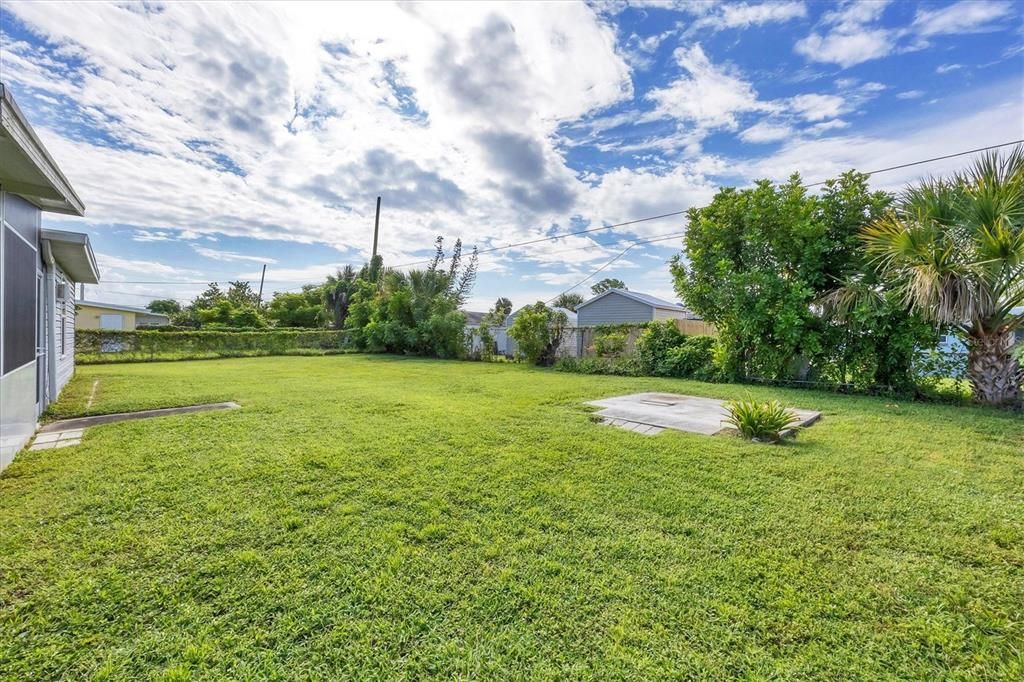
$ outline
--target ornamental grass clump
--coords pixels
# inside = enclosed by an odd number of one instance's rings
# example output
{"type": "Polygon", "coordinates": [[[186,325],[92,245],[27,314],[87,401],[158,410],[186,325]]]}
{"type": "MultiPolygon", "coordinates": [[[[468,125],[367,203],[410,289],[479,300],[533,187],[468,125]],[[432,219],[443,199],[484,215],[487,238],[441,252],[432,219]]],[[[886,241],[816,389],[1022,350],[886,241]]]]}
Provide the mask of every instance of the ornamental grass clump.
{"type": "Polygon", "coordinates": [[[749,397],[742,400],[731,401],[726,405],[730,415],[724,421],[738,430],[740,435],[749,440],[760,442],[779,442],[784,431],[800,421],[799,417],[776,400],[760,402],[749,397]]]}

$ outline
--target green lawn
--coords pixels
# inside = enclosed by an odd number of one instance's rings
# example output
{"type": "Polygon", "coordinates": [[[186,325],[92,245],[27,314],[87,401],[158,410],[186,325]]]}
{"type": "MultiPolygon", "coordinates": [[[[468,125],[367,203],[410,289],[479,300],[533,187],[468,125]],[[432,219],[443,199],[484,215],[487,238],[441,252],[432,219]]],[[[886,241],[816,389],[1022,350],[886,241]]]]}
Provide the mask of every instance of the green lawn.
{"type": "Polygon", "coordinates": [[[57,417],[235,399],[244,409],[107,425],[89,430],[78,448],[22,453],[0,478],[0,679],[194,679],[645,678],[1020,679],[1024,672],[1024,422],[1019,415],[969,408],[683,381],[570,375],[519,366],[355,356],[264,358],[83,367],[54,412],[57,417]],[[823,420],[783,447],[670,432],[652,438],[593,423],[581,404],[585,400],[639,390],[662,390],[720,397],[777,396],[789,405],[823,410],[823,420]],[[95,380],[96,400],[84,409],[95,380]]]}

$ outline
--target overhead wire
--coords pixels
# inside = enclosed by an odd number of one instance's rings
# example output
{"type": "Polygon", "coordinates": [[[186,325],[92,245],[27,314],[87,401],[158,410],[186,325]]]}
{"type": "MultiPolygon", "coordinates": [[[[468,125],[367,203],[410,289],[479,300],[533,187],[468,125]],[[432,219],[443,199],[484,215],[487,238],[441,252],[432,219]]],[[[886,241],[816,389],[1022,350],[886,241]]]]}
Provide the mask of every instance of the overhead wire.
{"type": "MultiPolygon", "coordinates": [[[[678,210],[651,216],[643,217],[617,223],[490,247],[476,251],[477,255],[482,255],[587,234],[614,229],[656,220],[673,217],[685,214],[687,210],[678,210]]],[[[887,167],[865,172],[869,176],[938,161],[1023,143],[1024,139],[1017,140],[991,145],[887,167]]],[[[562,293],[567,293],[608,267],[624,255],[626,251],[645,243],[654,243],[663,239],[656,239],[643,242],[634,243],[599,268],[584,280],[562,293]]],[[[176,284],[181,285],[208,284],[208,281],[198,282],[171,281],[163,282],[151,281],[122,281],[117,284],[176,284]]],[[[432,262],[431,258],[391,266],[395,268],[402,268],[432,262]]],[[[609,246],[608,245],[594,244],[551,253],[557,253],[609,246]]],[[[828,179],[803,185],[807,187],[814,187],[826,184],[828,179]]],[[[285,283],[296,282],[303,280],[265,280],[269,282],[285,283]]],[[[293,291],[303,288],[299,286],[284,291],[293,291]]],[[[143,295],[124,292],[107,292],[111,293],[124,293],[130,295],[143,295]]],[[[251,283],[257,280],[241,280],[251,283]]]]}

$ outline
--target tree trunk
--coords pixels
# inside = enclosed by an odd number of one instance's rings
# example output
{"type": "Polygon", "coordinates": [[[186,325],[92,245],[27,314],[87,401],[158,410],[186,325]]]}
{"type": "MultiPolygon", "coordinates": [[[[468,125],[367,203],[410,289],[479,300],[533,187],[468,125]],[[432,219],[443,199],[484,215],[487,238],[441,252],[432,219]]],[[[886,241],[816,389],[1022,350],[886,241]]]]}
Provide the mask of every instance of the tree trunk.
{"type": "Polygon", "coordinates": [[[1019,363],[1009,352],[1015,338],[1012,333],[973,334],[969,339],[968,365],[967,371],[974,398],[978,402],[994,405],[1007,405],[1017,402],[1020,397],[1020,389],[1024,373],[1019,363]]]}

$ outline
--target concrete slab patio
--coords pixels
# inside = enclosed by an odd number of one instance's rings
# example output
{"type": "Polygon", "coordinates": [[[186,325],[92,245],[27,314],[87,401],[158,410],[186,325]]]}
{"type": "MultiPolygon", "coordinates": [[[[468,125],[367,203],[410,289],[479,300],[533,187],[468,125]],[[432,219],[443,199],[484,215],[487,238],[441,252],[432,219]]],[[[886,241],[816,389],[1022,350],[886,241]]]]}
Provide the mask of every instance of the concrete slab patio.
{"type": "MultiPolygon", "coordinates": [[[[603,408],[596,413],[608,424],[646,435],[654,435],[665,429],[670,429],[713,436],[728,427],[724,422],[728,415],[724,401],[699,397],[665,393],[639,393],[591,401],[586,404],[603,408]]],[[[800,419],[798,427],[808,427],[820,418],[821,412],[798,409],[791,409],[800,419]]]]}
{"type": "Polygon", "coordinates": [[[122,421],[168,416],[215,410],[237,409],[241,407],[238,403],[230,402],[215,403],[123,413],[116,413],[56,421],[46,425],[39,430],[29,450],[40,450],[60,448],[80,444],[85,429],[92,426],[122,421]]]}

